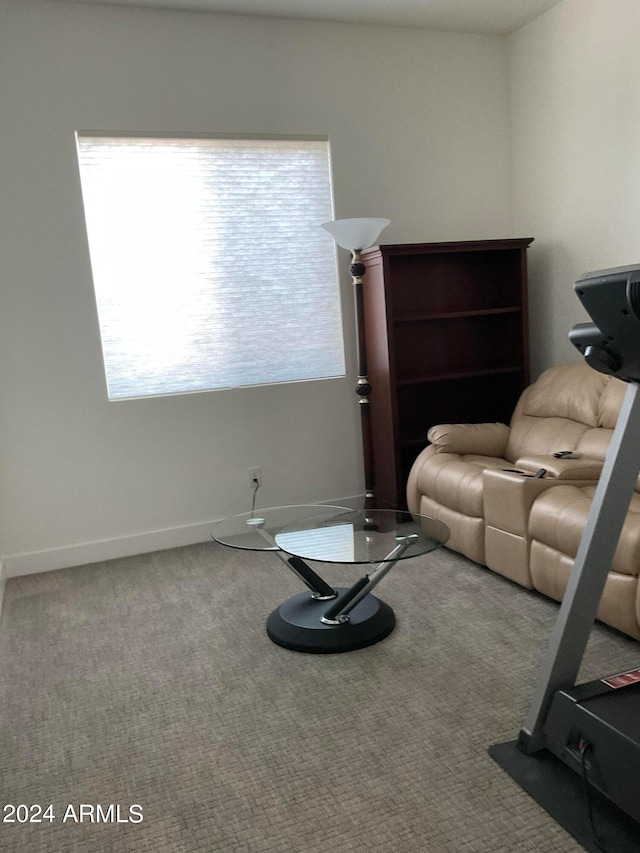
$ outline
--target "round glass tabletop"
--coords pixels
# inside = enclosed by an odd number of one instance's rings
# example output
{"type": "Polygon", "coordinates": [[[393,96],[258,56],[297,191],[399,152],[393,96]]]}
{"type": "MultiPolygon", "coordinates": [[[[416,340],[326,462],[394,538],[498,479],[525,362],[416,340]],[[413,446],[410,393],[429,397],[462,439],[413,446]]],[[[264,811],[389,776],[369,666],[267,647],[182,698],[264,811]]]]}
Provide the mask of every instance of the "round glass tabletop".
{"type": "Polygon", "coordinates": [[[442,546],[450,534],[445,524],[435,519],[394,510],[355,510],[339,506],[317,505],[296,505],[263,509],[230,517],[218,523],[213,530],[212,537],[222,544],[241,549],[282,551],[302,558],[320,562],[354,564],[371,564],[390,559],[406,559],[428,553],[442,546]]]}

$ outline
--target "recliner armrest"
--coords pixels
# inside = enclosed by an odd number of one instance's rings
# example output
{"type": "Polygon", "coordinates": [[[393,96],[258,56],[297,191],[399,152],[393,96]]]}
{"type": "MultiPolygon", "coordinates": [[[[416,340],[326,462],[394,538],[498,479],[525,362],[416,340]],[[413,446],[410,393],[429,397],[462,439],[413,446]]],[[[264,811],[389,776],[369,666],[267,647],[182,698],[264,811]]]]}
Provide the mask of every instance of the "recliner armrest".
{"type": "Polygon", "coordinates": [[[511,429],[503,423],[481,423],[479,424],[443,424],[434,426],[428,430],[427,438],[436,449],[437,453],[475,454],[503,458],[511,429]]]}
{"type": "Polygon", "coordinates": [[[532,455],[519,458],[514,465],[515,468],[534,473],[543,468],[547,471],[546,476],[561,480],[584,480],[597,481],[602,471],[603,461],[587,457],[567,458],[556,458],[551,455],[532,455]]]}
{"type": "MultiPolygon", "coordinates": [[[[551,477],[537,478],[531,475],[509,470],[488,469],[483,472],[483,496],[485,523],[489,526],[523,537],[527,537],[529,516],[534,501],[542,492],[555,487],[568,485],[585,486],[588,481],[584,479],[558,479],[551,477]]],[[[538,465],[536,470],[543,466],[538,465]]]]}

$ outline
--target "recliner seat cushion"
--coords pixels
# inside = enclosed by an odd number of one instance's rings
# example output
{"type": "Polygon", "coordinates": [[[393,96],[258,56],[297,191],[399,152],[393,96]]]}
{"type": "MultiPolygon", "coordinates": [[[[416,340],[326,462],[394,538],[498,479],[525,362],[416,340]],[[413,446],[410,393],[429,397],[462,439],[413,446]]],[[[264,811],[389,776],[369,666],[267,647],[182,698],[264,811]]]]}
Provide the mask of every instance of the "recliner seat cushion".
{"type": "Polygon", "coordinates": [[[462,455],[450,453],[438,453],[433,455],[423,463],[418,480],[418,487],[421,493],[436,502],[465,515],[480,518],[484,517],[482,475],[485,468],[507,468],[510,464],[506,459],[476,455],[462,455]]]}
{"type": "MultiPolygon", "coordinates": [[[[532,538],[566,555],[571,559],[575,558],[591,506],[596,486],[556,486],[542,493],[533,503],[529,519],[529,533],[532,538]]],[[[640,569],[640,495],[634,492],[613,559],[612,569],[621,574],[637,577],[640,569]]]]}

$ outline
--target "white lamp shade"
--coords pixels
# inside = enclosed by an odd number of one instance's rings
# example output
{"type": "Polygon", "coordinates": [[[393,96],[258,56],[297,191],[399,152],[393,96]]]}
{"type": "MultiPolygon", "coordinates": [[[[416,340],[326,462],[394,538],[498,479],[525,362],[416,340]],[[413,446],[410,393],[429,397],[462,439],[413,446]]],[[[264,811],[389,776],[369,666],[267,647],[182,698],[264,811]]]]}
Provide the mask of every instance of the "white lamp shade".
{"type": "Polygon", "coordinates": [[[376,243],[382,231],[390,224],[390,220],[379,218],[349,218],[323,223],[322,227],[330,233],[338,245],[348,250],[360,250],[368,247],[376,243]]]}

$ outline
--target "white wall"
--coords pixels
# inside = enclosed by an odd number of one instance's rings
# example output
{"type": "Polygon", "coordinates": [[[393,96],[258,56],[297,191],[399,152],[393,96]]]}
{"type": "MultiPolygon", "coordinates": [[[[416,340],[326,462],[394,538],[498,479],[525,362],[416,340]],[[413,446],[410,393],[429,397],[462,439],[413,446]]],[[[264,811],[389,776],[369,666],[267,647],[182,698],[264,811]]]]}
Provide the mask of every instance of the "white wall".
{"type": "Polygon", "coordinates": [[[567,333],[573,324],[588,319],[572,289],[576,278],[586,271],[640,262],[640,4],[635,0],[566,0],[509,37],[509,93],[513,146],[514,229],[536,236],[530,255],[530,287],[532,360],[534,373],[557,362],[578,360],[578,354],[568,342],[567,333]]]}
{"type": "MultiPolygon", "coordinates": [[[[505,39],[498,37],[101,6],[84,6],[41,0],[0,0],[0,182],[3,198],[0,215],[1,298],[0,323],[0,535],[7,574],[58,566],[207,537],[209,521],[249,507],[246,467],[259,464],[263,470],[262,505],[333,499],[362,491],[360,438],[352,379],[115,403],[106,398],[73,135],[75,129],[148,130],[260,133],[328,133],[332,142],[337,216],[384,215],[393,219],[384,242],[411,242],[510,236],[505,39]]],[[[353,314],[349,279],[343,276],[347,352],[353,374],[353,314]]]]}

